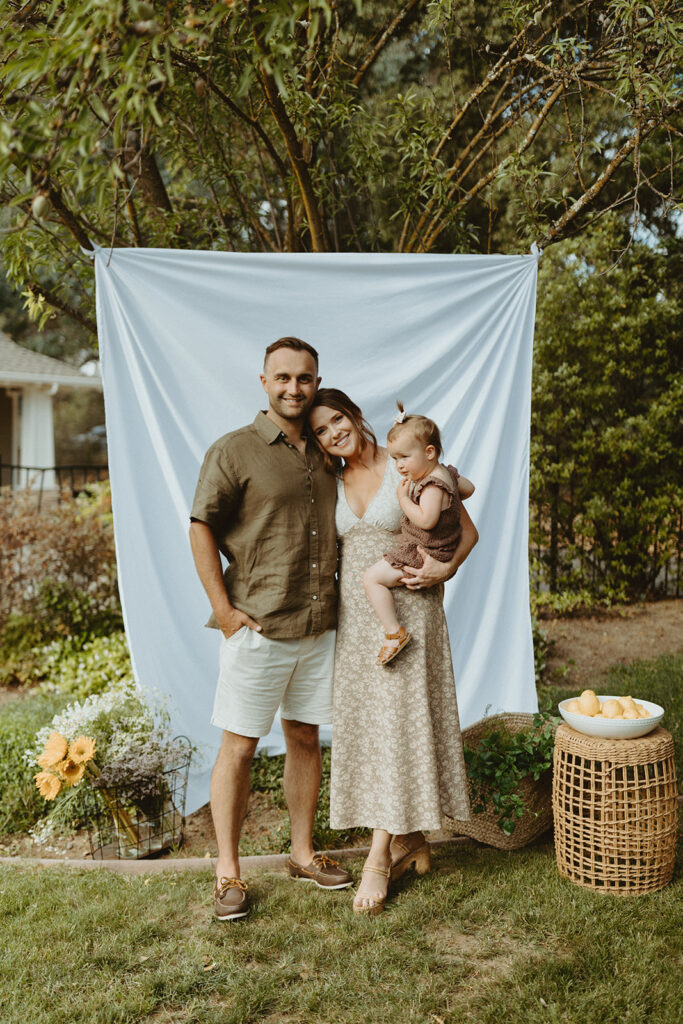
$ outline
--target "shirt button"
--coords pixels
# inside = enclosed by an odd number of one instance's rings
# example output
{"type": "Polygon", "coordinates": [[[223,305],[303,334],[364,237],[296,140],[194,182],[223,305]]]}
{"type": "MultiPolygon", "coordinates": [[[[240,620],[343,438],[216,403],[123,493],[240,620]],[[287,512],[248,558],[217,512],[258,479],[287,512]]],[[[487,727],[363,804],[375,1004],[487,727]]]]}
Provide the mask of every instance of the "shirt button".
{"type": "Polygon", "coordinates": [[[313,537],[314,536],[318,535],[317,534],[317,533],[314,529],[312,532],[313,537]]]}
{"type": "Polygon", "coordinates": [[[317,595],[313,595],[313,600],[317,600],[317,595]]]}
{"type": "Polygon", "coordinates": [[[315,499],[311,499],[311,503],[315,503],[315,499]]]}
{"type": "Polygon", "coordinates": [[[317,567],[317,564],[316,563],[312,563],[312,567],[315,568],[317,567]]]}

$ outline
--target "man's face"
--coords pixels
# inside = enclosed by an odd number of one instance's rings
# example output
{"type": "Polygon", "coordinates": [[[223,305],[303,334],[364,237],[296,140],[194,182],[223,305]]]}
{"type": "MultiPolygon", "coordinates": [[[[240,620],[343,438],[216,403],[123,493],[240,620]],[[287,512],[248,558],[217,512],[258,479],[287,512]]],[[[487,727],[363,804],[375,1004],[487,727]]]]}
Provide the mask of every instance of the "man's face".
{"type": "Polygon", "coordinates": [[[268,396],[270,408],[274,413],[283,419],[294,420],[303,418],[310,407],[320,382],[314,358],[307,352],[281,347],[268,357],[263,373],[260,377],[264,390],[268,396]]]}

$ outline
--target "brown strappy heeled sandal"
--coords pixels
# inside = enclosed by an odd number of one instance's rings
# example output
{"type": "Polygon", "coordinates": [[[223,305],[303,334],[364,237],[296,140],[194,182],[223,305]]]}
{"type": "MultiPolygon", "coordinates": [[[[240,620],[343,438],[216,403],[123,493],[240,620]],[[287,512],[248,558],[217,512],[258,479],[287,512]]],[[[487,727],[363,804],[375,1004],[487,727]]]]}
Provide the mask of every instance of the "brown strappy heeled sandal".
{"type": "Polygon", "coordinates": [[[401,877],[412,866],[418,875],[422,875],[428,872],[431,866],[430,846],[422,832],[417,832],[410,835],[413,842],[412,846],[394,838],[391,842],[390,850],[392,858],[390,881],[394,881],[401,877]]]}
{"type": "MultiPolygon", "coordinates": [[[[386,901],[388,894],[388,890],[384,897],[376,894],[359,894],[357,891],[353,904],[353,912],[359,914],[378,914],[384,910],[386,901]],[[355,901],[360,896],[361,899],[373,900],[372,904],[367,906],[357,905],[355,901]]],[[[383,869],[366,864],[363,868],[363,873],[367,871],[378,874],[389,880],[391,873],[391,868],[383,869]]]]}
{"type": "Polygon", "coordinates": [[[376,662],[377,666],[385,666],[395,658],[407,645],[411,639],[411,635],[401,626],[397,633],[385,633],[385,639],[390,640],[399,640],[398,646],[383,645],[378,654],[376,662]]]}

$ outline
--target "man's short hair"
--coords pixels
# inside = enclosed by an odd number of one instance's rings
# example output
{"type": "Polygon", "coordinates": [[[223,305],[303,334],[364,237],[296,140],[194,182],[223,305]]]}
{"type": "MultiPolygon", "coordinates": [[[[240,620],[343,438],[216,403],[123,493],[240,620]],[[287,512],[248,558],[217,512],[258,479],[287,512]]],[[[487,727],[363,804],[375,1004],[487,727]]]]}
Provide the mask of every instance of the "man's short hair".
{"type": "Polygon", "coordinates": [[[264,366],[264,371],[266,366],[269,356],[276,351],[283,348],[288,348],[297,351],[307,351],[313,358],[316,365],[316,370],[318,369],[319,361],[318,353],[315,348],[306,342],[296,337],[290,336],[279,338],[265,349],[264,366]]]}

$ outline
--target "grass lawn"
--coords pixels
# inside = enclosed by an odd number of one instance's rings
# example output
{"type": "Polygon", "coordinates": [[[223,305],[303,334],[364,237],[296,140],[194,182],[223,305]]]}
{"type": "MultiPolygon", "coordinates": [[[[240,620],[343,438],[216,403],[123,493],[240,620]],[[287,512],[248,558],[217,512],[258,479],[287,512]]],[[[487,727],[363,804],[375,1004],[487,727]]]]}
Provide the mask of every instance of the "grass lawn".
{"type": "Polygon", "coordinates": [[[134,877],[60,870],[0,868],[4,946],[0,976],[0,1014],[3,1024],[142,1021],[213,1024],[279,1022],[362,1024],[385,1021],[436,1024],[464,1021],[593,1024],[672,1024],[681,1019],[679,979],[683,922],[681,881],[638,899],[593,894],[558,878],[551,845],[545,843],[513,854],[470,846],[436,851],[432,876],[402,879],[384,916],[366,919],[352,915],[350,892],[326,893],[275,874],[254,876],[251,888],[257,903],[249,918],[240,923],[219,923],[210,918],[210,874],[134,877]]]}
{"type": "MultiPolygon", "coordinates": [[[[0,909],[4,947],[0,959],[0,1019],[3,1024],[108,1024],[143,1021],[158,1024],[376,1024],[458,1024],[518,1024],[675,1024],[683,1019],[679,982],[683,956],[683,909],[680,856],[673,882],[660,892],[632,898],[590,893],[558,877],[552,845],[546,840],[526,849],[508,853],[474,845],[436,850],[431,874],[419,879],[409,875],[396,885],[385,914],[368,919],[352,915],[350,892],[325,893],[277,874],[259,874],[250,879],[255,908],[243,923],[218,923],[211,916],[211,876],[181,873],[140,877],[0,864],[0,909]]],[[[616,669],[605,691],[653,699],[667,708],[665,724],[675,735],[680,762],[682,722],[681,656],[616,669]]],[[[352,869],[359,878],[361,863],[353,860],[352,869]]]]}

